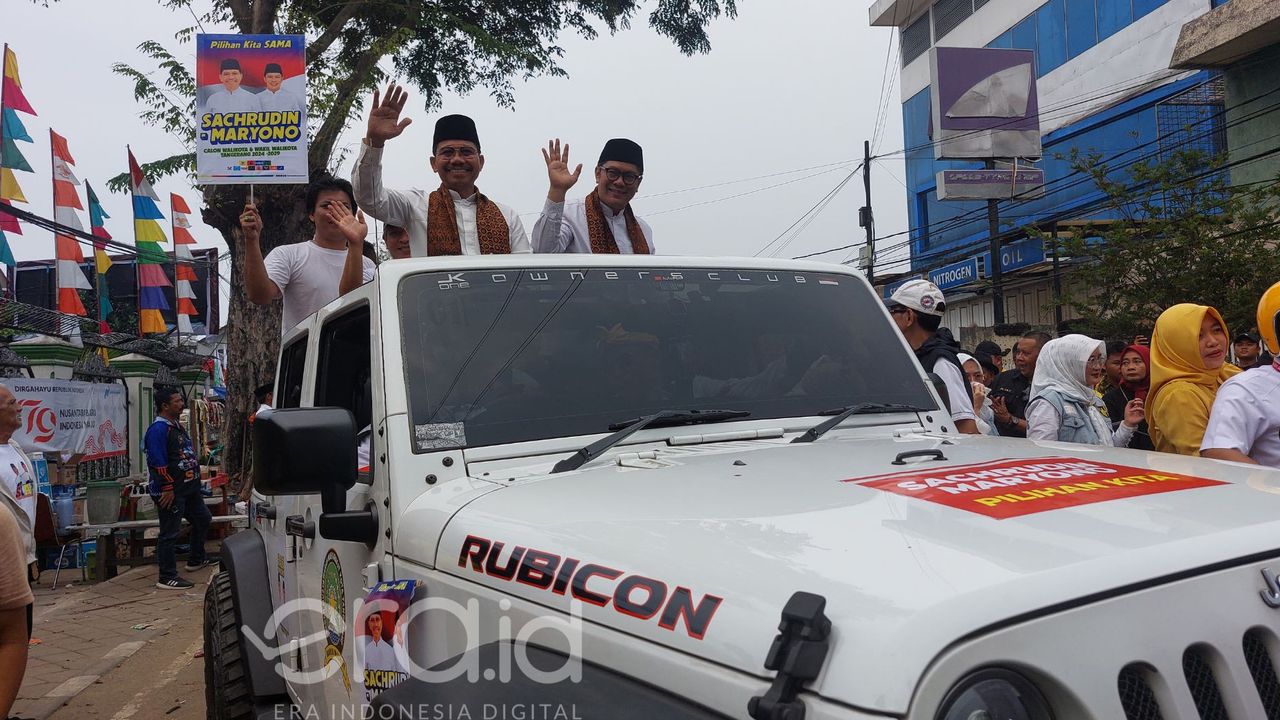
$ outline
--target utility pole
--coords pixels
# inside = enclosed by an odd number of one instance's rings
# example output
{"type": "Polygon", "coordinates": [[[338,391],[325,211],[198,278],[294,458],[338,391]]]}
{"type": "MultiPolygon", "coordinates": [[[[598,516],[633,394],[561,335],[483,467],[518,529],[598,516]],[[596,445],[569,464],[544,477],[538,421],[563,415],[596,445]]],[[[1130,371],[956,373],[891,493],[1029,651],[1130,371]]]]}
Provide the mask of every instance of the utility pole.
{"type": "Polygon", "coordinates": [[[1055,320],[1055,332],[1061,332],[1063,318],[1059,238],[1058,225],[1056,221],[1052,224],[1052,261],[1053,283],[1053,293],[1055,320]]]}
{"type": "Polygon", "coordinates": [[[875,260],[874,239],[874,222],[871,201],[871,192],[870,169],[871,164],[870,143],[868,139],[864,144],[864,158],[862,166],[865,198],[865,206],[859,209],[859,226],[865,228],[866,236],[866,251],[867,257],[864,271],[868,283],[874,285],[874,264],[875,260]]]}
{"type": "MultiPolygon", "coordinates": [[[[988,272],[992,282],[993,319],[996,326],[1005,323],[1005,310],[1003,298],[1002,267],[999,231],[998,201],[990,198],[987,202],[987,217],[988,221],[990,262],[988,272]]],[[[984,162],[987,169],[995,169],[996,165],[994,159],[989,159],[984,162]]]]}

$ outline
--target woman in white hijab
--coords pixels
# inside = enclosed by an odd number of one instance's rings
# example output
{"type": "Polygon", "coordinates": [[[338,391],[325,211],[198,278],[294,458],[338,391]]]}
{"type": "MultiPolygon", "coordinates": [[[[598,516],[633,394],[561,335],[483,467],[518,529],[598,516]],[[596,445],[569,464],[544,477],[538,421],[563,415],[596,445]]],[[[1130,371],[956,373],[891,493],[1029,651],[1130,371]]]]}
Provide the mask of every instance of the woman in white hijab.
{"type": "Polygon", "coordinates": [[[1135,399],[1125,405],[1125,416],[1113,433],[1111,424],[1098,409],[1105,406],[1093,389],[1105,374],[1105,347],[1103,342],[1083,335],[1073,334],[1047,342],[1041,350],[1032,381],[1031,399],[1027,407],[1028,438],[1120,447],[1126,446],[1144,417],[1143,400],[1135,399]]]}
{"type": "Polygon", "coordinates": [[[987,396],[989,390],[983,383],[983,372],[980,363],[971,355],[964,353],[957,353],[966,378],[971,386],[973,404],[977,416],[976,423],[980,434],[989,435],[998,435],[994,419],[994,411],[990,400],[987,396]]]}

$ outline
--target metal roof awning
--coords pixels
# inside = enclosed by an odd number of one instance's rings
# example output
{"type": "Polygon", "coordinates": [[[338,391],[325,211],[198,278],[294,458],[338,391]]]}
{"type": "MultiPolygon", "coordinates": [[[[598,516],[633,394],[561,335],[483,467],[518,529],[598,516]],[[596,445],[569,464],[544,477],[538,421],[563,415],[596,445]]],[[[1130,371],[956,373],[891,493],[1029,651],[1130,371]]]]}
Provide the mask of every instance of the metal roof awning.
{"type": "Polygon", "coordinates": [[[97,322],[88,319],[25,303],[6,298],[0,297],[0,327],[67,340],[77,336],[84,345],[138,354],[151,358],[172,369],[177,369],[202,364],[205,356],[176,347],[165,340],[139,337],[123,333],[99,333],[97,322]]]}

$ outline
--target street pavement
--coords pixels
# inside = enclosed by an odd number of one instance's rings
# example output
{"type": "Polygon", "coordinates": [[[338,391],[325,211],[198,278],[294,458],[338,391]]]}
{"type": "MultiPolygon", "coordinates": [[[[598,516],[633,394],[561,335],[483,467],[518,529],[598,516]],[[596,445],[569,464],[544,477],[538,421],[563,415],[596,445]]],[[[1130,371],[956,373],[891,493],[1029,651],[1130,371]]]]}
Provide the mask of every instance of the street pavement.
{"type": "Polygon", "coordinates": [[[185,574],[197,585],[187,592],[156,589],[156,567],[146,566],[128,570],[112,580],[96,583],[81,583],[78,570],[63,570],[57,588],[50,587],[54,572],[45,571],[35,592],[34,632],[26,672],[11,717],[32,720],[85,718],[107,720],[128,720],[132,718],[172,718],[176,720],[198,720],[205,717],[201,631],[204,591],[214,569],[185,574]]]}

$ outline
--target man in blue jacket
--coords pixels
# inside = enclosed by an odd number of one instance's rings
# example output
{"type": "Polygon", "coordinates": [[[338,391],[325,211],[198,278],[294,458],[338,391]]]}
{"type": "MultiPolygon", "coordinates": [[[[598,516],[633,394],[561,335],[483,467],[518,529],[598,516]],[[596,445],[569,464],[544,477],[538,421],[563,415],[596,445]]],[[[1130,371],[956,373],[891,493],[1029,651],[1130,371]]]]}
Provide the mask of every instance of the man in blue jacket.
{"type": "Polygon", "coordinates": [[[157,544],[157,558],[159,566],[158,589],[190,590],[195,584],[177,575],[175,543],[181,528],[181,521],[185,517],[191,525],[191,549],[186,568],[190,572],[209,565],[204,545],[211,517],[200,492],[199,463],[189,436],[178,422],[185,405],[182,394],[177,389],[162,387],[156,389],[154,395],[157,417],[146,432],[144,441],[149,473],[149,492],[159,510],[160,532],[157,544]]]}

